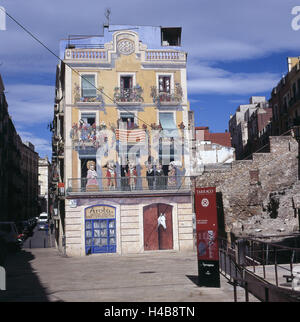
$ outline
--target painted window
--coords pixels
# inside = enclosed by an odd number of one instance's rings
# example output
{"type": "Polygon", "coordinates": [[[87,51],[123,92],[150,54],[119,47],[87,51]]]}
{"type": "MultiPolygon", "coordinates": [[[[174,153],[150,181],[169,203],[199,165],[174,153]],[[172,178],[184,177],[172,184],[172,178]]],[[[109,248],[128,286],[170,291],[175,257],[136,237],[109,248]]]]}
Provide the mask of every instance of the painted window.
{"type": "Polygon", "coordinates": [[[133,86],[133,77],[131,76],[121,76],[120,79],[120,87],[123,89],[131,89],[133,86]]]}
{"type": "Polygon", "coordinates": [[[84,124],[92,125],[96,123],[96,114],[94,113],[82,113],[81,116],[81,120],[82,120],[84,124]]]}
{"type": "Polygon", "coordinates": [[[86,253],[112,253],[116,252],[116,224],[115,219],[102,219],[98,220],[94,219],[95,220],[86,220],[85,225],[85,241],[86,253]]]}
{"type": "Polygon", "coordinates": [[[97,96],[97,92],[95,80],[95,75],[87,74],[83,75],[82,76],[81,81],[81,85],[82,97],[95,97],[97,96]]]}
{"type": "Polygon", "coordinates": [[[170,93],[170,91],[171,77],[169,76],[159,76],[159,92],[162,93],[170,93]]]}
{"type": "Polygon", "coordinates": [[[133,129],[135,124],[135,115],[132,113],[120,113],[120,117],[122,124],[121,128],[122,126],[125,129],[133,129]]]}

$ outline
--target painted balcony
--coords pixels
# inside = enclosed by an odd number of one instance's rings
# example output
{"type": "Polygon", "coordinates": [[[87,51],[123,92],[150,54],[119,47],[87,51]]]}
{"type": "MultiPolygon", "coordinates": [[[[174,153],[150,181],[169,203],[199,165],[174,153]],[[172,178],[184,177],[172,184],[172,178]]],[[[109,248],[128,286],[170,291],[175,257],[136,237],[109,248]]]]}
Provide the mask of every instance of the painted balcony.
{"type": "Polygon", "coordinates": [[[99,106],[104,106],[104,102],[103,95],[101,94],[103,87],[97,89],[99,90],[95,90],[95,95],[89,96],[84,96],[82,93],[78,84],[75,84],[74,95],[74,103],[80,106],[81,105],[87,105],[85,104],[99,106]]]}
{"type": "Polygon", "coordinates": [[[132,88],[125,88],[115,87],[114,92],[114,100],[116,104],[121,105],[137,105],[141,104],[144,100],[142,96],[143,90],[140,86],[135,86],[132,88]]]}
{"type": "Polygon", "coordinates": [[[68,179],[66,194],[70,196],[73,195],[87,195],[91,194],[102,195],[120,194],[131,195],[156,194],[177,193],[182,192],[189,193],[191,190],[191,179],[187,176],[161,176],[145,177],[137,176],[135,177],[97,178],[92,179],[84,178],[74,178],[68,179]]]}
{"type": "Polygon", "coordinates": [[[154,103],[159,106],[162,105],[179,105],[182,103],[183,99],[183,92],[180,84],[175,84],[175,88],[173,91],[167,92],[162,92],[158,90],[156,86],[152,86],[151,89],[151,94],[150,94],[152,98],[154,103]]]}

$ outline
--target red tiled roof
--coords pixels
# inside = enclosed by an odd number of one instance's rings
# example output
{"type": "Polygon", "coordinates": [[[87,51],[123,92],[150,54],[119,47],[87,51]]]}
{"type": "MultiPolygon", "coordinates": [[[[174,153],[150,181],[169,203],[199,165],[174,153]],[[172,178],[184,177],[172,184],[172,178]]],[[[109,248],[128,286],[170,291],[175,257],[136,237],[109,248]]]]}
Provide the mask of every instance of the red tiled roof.
{"type": "MultiPolygon", "coordinates": [[[[195,127],[195,131],[199,133],[203,133],[202,135],[204,136],[204,140],[206,141],[210,141],[213,143],[218,144],[224,146],[231,147],[231,136],[229,132],[219,133],[210,133],[209,131],[209,127],[206,127],[202,126],[200,127],[195,127]]],[[[196,135],[196,139],[200,139],[201,137],[200,135],[200,137],[196,135]]]]}
{"type": "Polygon", "coordinates": [[[213,143],[218,144],[224,146],[231,147],[231,137],[229,132],[224,132],[226,133],[208,133],[208,135],[205,135],[205,141],[206,139],[206,138],[213,143]]]}

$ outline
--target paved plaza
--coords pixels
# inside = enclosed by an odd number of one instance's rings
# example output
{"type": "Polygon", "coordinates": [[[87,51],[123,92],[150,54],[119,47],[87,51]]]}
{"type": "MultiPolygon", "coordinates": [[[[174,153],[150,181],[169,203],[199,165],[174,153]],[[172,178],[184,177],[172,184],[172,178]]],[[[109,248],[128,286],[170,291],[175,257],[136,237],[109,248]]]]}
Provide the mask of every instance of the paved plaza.
{"type": "MultiPolygon", "coordinates": [[[[7,274],[6,283],[6,291],[0,291],[0,301],[34,301],[93,302],[234,302],[233,288],[222,275],[221,278],[221,288],[209,288],[197,286],[197,278],[198,270],[196,253],[192,252],[187,253],[165,252],[150,252],[145,254],[121,256],[114,254],[102,254],[76,258],[61,257],[55,248],[36,248],[23,250],[8,257],[5,266],[7,274]]],[[[237,288],[238,301],[245,302],[245,291],[241,288],[237,288]]],[[[259,301],[255,298],[250,296],[250,301],[259,301]]]]}

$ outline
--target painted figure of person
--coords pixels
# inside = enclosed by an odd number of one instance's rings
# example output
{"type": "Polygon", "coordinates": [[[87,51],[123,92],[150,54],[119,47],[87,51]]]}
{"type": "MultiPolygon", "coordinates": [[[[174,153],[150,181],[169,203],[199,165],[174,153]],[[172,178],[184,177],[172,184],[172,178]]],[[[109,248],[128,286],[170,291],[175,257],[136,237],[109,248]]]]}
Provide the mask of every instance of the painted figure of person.
{"type": "Polygon", "coordinates": [[[134,164],[134,163],[129,161],[128,166],[127,176],[128,178],[128,183],[131,190],[135,190],[136,186],[137,178],[137,173],[136,168],[134,164]]]}
{"type": "Polygon", "coordinates": [[[126,164],[121,164],[121,170],[120,168],[121,176],[121,186],[122,190],[129,190],[127,174],[128,170],[128,163],[126,164]]]}
{"type": "Polygon", "coordinates": [[[87,175],[87,183],[86,188],[87,190],[91,190],[98,189],[97,174],[96,170],[95,169],[95,162],[91,160],[87,162],[87,166],[88,170],[87,175]]]}
{"type": "Polygon", "coordinates": [[[106,178],[108,179],[108,187],[110,190],[115,189],[117,184],[116,183],[116,174],[115,165],[113,161],[108,161],[107,166],[106,178]]]}
{"type": "Polygon", "coordinates": [[[158,162],[157,166],[156,167],[155,176],[155,180],[156,188],[157,190],[161,190],[165,189],[166,183],[165,185],[165,181],[164,172],[163,171],[161,162],[158,162]]]}
{"type": "Polygon", "coordinates": [[[154,186],[154,169],[153,165],[151,161],[151,159],[150,157],[146,163],[146,175],[148,184],[148,188],[151,190],[153,190],[154,186]]]}
{"type": "Polygon", "coordinates": [[[176,187],[176,165],[174,161],[172,161],[172,163],[171,161],[169,165],[168,178],[168,186],[172,187],[176,187]]]}

